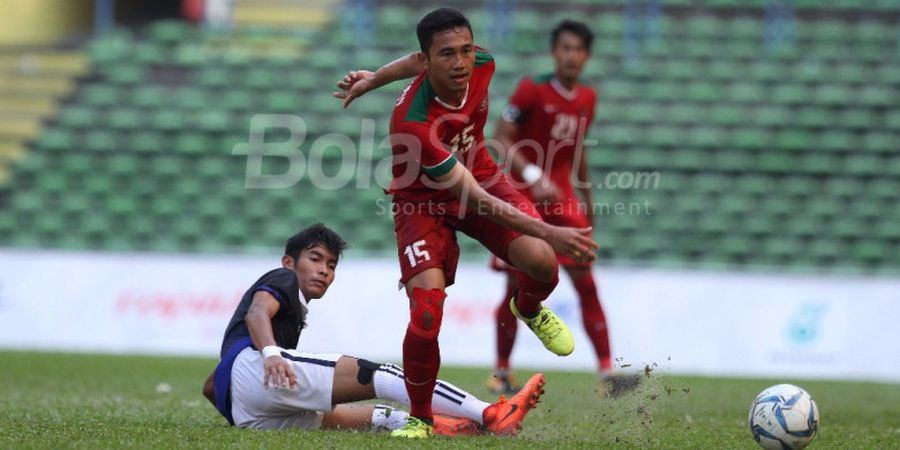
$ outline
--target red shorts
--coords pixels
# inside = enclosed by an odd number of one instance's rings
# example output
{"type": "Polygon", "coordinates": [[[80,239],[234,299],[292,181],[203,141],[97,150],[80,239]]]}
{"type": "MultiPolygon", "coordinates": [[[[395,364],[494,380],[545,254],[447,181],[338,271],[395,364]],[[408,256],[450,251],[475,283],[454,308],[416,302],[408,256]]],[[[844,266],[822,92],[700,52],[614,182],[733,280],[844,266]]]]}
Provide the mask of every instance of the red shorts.
{"type": "MultiPolygon", "coordinates": [[[[405,284],[410,278],[427,269],[436,268],[443,269],[447,286],[453,285],[459,257],[459,249],[456,238],[456,230],[461,231],[480,242],[495,255],[506,260],[509,243],[523,234],[504,227],[489,220],[486,216],[470,211],[460,219],[458,202],[443,202],[435,203],[404,201],[401,195],[396,195],[393,202],[395,230],[401,273],[400,283],[405,284]]],[[[522,212],[532,217],[541,218],[530,199],[511,187],[505,177],[501,177],[487,192],[503,201],[516,207],[522,212]]]]}
{"type": "MultiPolygon", "coordinates": [[[[586,228],[591,226],[581,202],[573,196],[565,199],[559,203],[545,205],[541,204],[535,205],[535,208],[546,223],[557,226],[579,228],[586,228]]],[[[591,267],[591,262],[581,262],[567,256],[558,254],[557,259],[560,266],[567,267],[591,267]]],[[[492,257],[490,263],[491,268],[498,271],[516,270],[513,266],[495,257],[492,257]]]]}

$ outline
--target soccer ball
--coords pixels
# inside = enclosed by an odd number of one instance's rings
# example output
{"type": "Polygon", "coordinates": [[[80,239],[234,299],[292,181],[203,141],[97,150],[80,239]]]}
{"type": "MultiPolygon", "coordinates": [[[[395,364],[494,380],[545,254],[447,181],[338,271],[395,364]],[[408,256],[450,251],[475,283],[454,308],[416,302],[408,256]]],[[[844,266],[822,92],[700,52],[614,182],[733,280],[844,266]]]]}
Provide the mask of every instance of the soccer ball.
{"type": "Polygon", "coordinates": [[[815,437],[817,432],[819,417],[818,409],[815,402],[807,392],[801,388],[790,384],[780,384],[768,388],[761,392],[751,404],[749,415],[749,427],[755,441],[762,447],[768,450],[782,450],[801,449],[807,446],[815,437]]]}

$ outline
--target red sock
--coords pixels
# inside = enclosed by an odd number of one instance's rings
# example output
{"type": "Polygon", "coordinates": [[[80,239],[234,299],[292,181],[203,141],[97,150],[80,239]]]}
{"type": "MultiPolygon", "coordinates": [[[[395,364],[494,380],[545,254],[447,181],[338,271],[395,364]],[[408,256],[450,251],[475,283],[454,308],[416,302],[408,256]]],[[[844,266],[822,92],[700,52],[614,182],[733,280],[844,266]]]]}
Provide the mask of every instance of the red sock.
{"type": "Polygon", "coordinates": [[[526,317],[533,317],[538,314],[541,308],[541,302],[545,300],[552,292],[558,283],[558,272],[554,274],[554,278],[549,282],[542,282],[531,277],[522,272],[518,272],[517,279],[519,290],[516,299],[516,307],[521,314],[526,317]]]}
{"type": "Polygon", "coordinates": [[[411,308],[411,319],[407,329],[403,345],[403,361],[405,377],[405,383],[410,400],[410,415],[430,422],[433,421],[432,398],[440,365],[440,354],[438,340],[441,322],[443,301],[446,296],[443,290],[437,289],[427,290],[414,288],[410,298],[411,308]]]}
{"type": "Polygon", "coordinates": [[[509,369],[509,359],[515,342],[518,322],[509,307],[509,302],[514,294],[515,289],[515,285],[512,279],[515,275],[509,272],[507,283],[507,289],[495,313],[496,321],[497,364],[496,369],[509,369]]]}
{"type": "Polygon", "coordinates": [[[579,297],[583,322],[586,332],[594,347],[600,371],[607,372],[612,368],[611,361],[611,355],[608,332],[605,316],[601,306],[595,282],[591,273],[587,272],[583,277],[572,281],[579,297]]]}

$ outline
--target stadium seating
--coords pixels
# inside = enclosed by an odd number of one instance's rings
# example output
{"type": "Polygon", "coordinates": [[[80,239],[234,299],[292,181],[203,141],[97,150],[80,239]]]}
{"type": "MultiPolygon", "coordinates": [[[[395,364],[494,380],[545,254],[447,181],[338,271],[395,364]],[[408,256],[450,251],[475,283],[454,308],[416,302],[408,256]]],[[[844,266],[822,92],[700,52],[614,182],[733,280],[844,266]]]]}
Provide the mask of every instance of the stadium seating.
{"type": "MultiPolygon", "coordinates": [[[[822,2],[797,0],[796,42],[775,49],[764,46],[763,0],[663,0],[664,15],[658,41],[642,43],[637,56],[626,53],[621,2],[584,1],[573,6],[578,16],[594,24],[598,35],[593,59],[585,75],[601,93],[589,159],[594,182],[605,182],[611,174],[658,175],[658,184],[627,186],[621,177],[594,193],[603,205],[596,224],[602,259],[609,262],[722,267],[776,266],[798,270],[821,269],[895,272],[900,269],[900,18],[898,2],[822,2]],[[884,14],[858,16],[863,4],[884,14]]],[[[159,22],[137,32],[121,31],[92,39],[86,46],[94,70],[76,88],[60,80],[19,80],[17,86],[68,96],[65,107],[40,131],[13,120],[0,120],[0,134],[31,140],[31,151],[0,140],[0,158],[21,158],[0,196],[0,245],[160,251],[262,251],[279,245],[290,231],[314,221],[327,221],[348,238],[356,251],[393,255],[392,222],[384,211],[390,202],[375,181],[388,179],[383,167],[370,174],[348,169],[342,158],[379,161],[390,153],[380,142],[387,136],[387,117],[401,82],[365,96],[344,112],[330,95],[334,81],[348,68],[373,68],[416,47],[411,25],[423,8],[388,1],[373,18],[377,36],[363,44],[344,15],[331,23],[307,17],[316,31],[248,25],[229,33],[207,31],[174,21],[159,22]],[[288,189],[245,189],[246,157],[232,154],[233,145],[248,141],[250,121],[258,113],[299,114],[309,130],[301,148],[307,156],[322,157],[316,176],[335,185],[327,189],[307,176],[288,189]],[[313,141],[332,132],[348,135],[356,148],[345,154],[333,145],[312,149],[313,141]],[[367,136],[363,119],[371,119],[374,136],[367,136]],[[372,154],[356,154],[368,144],[372,154]]],[[[552,68],[546,55],[548,19],[568,16],[544,2],[521,1],[509,20],[512,36],[505,40],[484,34],[498,64],[491,97],[493,122],[520,75],[552,68]]],[[[288,159],[269,155],[263,159],[263,174],[286,173],[288,159]]],[[[493,20],[489,10],[474,9],[470,14],[477,33],[493,20]]],[[[460,237],[466,255],[482,255],[476,242],[460,237]]],[[[20,109],[47,112],[47,105],[32,101],[20,109]]],[[[270,131],[267,142],[286,141],[288,134],[270,131]]]]}

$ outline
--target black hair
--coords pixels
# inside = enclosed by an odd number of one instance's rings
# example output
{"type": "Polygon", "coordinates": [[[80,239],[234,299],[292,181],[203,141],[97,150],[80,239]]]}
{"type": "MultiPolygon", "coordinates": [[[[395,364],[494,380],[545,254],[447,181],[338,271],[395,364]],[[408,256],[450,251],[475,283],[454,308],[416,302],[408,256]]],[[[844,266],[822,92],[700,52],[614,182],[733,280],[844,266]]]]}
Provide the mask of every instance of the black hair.
{"type": "Polygon", "coordinates": [[[421,50],[427,55],[430,47],[433,42],[435,34],[447,30],[459,27],[467,27],[471,34],[472,29],[469,21],[460,11],[452,8],[440,8],[426,14],[417,24],[416,31],[421,50]]]}
{"type": "Polygon", "coordinates": [[[333,252],[338,259],[340,259],[342,252],[348,245],[337,233],[321,223],[317,223],[301,230],[287,240],[285,247],[285,255],[290,256],[296,260],[302,251],[321,245],[333,252]]]}
{"type": "Polygon", "coordinates": [[[592,43],[594,37],[593,33],[587,25],[583,22],[566,19],[560,22],[551,32],[551,48],[555,47],[562,32],[569,32],[579,37],[587,50],[590,51],[592,43]]]}

